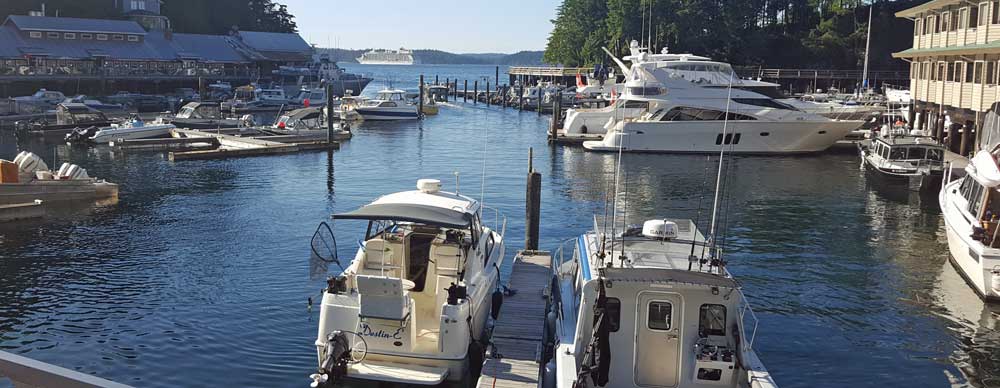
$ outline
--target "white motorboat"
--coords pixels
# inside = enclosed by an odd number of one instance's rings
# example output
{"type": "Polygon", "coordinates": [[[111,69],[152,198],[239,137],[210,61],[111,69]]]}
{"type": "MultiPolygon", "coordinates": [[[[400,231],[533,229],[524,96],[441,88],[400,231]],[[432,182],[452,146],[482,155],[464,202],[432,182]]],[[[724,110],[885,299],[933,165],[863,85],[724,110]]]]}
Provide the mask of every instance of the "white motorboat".
{"type": "Polygon", "coordinates": [[[311,88],[303,87],[290,101],[292,104],[308,108],[312,106],[321,106],[326,104],[326,90],[323,88],[311,88]]]}
{"type": "Polygon", "coordinates": [[[44,161],[34,153],[24,151],[17,155],[12,163],[0,159],[0,206],[22,204],[40,200],[46,203],[57,202],[87,201],[94,200],[115,202],[118,198],[118,185],[90,177],[86,170],[75,164],[64,163],[58,171],[50,170],[44,161]]]}
{"type": "MultiPolygon", "coordinates": [[[[492,228],[483,224],[483,206],[477,201],[462,195],[440,191],[440,180],[419,180],[418,190],[389,194],[355,211],[333,215],[334,220],[367,220],[367,231],[358,252],[340,275],[330,278],[322,297],[317,340],[318,372],[312,376],[315,386],[334,383],[344,378],[370,380],[399,384],[435,385],[445,381],[460,381],[468,377],[471,364],[482,364],[483,346],[478,342],[483,338],[488,318],[499,310],[492,307],[495,300],[502,300],[499,288],[499,269],[504,258],[504,232],[507,222],[498,214],[492,228]]],[[[331,230],[324,222],[313,239],[314,254],[327,261],[341,265],[335,250],[317,252],[318,240],[336,246],[331,230]]]]}
{"type": "Polygon", "coordinates": [[[99,144],[104,144],[118,140],[128,140],[167,137],[176,126],[172,124],[160,124],[154,123],[148,125],[141,120],[136,118],[121,124],[113,124],[109,127],[100,128],[100,129],[89,128],[74,132],[67,135],[67,141],[76,142],[84,141],[99,144]]]}
{"type": "Polygon", "coordinates": [[[720,145],[730,146],[730,152],[770,154],[806,153],[823,151],[862,125],[862,121],[832,119],[804,112],[754,91],[735,87],[737,80],[729,64],[706,62],[695,65],[678,62],[678,66],[665,66],[645,60],[632,64],[626,79],[624,100],[647,102],[649,107],[638,117],[630,119],[612,116],[604,127],[607,132],[601,140],[586,141],[582,144],[586,149],[596,151],[697,153],[717,152],[720,145]]]}
{"type": "Polygon", "coordinates": [[[979,136],[978,150],[965,169],[965,176],[952,181],[952,170],[947,168],[938,200],[945,223],[951,263],[981,298],[989,302],[1000,302],[1000,235],[1000,168],[997,163],[1000,152],[1000,122],[995,105],[986,115],[983,131],[979,136]]]}
{"type": "Polygon", "coordinates": [[[595,218],[594,229],[572,241],[572,257],[557,251],[553,268],[557,288],[554,292],[555,348],[545,373],[546,387],[699,387],[774,388],[776,384],[753,349],[757,321],[740,286],[691,220],[656,219],[615,231],[595,218]]]}
{"type": "Polygon", "coordinates": [[[406,95],[405,91],[397,89],[386,89],[379,92],[375,98],[364,102],[364,104],[353,109],[366,120],[400,120],[415,119],[419,118],[419,114],[417,105],[410,102],[406,95]]]}

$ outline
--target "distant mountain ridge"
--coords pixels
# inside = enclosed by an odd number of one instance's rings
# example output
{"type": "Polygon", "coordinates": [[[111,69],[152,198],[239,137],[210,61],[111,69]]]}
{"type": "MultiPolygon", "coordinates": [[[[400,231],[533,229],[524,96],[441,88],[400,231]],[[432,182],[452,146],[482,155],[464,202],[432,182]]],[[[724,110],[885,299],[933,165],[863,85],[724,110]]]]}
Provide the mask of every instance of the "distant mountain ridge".
{"type": "MultiPolygon", "coordinates": [[[[456,54],[438,50],[413,50],[413,54],[416,61],[421,64],[468,64],[489,65],[534,66],[542,65],[542,59],[543,51],[521,51],[513,54],[489,53],[456,54]]],[[[319,51],[330,55],[332,59],[338,62],[357,63],[357,58],[371,49],[341,49],[319,48],[319,51]]]]}

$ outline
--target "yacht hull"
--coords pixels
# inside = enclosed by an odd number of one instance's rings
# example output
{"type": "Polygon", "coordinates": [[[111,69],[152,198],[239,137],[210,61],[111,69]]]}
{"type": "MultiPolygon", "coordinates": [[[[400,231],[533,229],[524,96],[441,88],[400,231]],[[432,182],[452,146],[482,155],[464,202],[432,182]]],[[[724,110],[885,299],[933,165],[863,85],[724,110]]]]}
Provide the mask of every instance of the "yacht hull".
{"type": "Polygon", "coordinates": [[[945,185],[939,195],[939,203],[945,223],[950,256],[949,259],[956,270],[975,291],[979,297],[989,302],[995,303],[1000,302],[1000,296],[989,288],[992,277],[991,271],[994,266],[1000,265],[1000,250],[986,247],[971,238],[973,232],[972,225],[956,204],[952,201],[953,196],[960,196],[958,189],[962,180],[956,180],[945,185]]]}
{"type": "Polygon", "coordinates": [[[169,135],[171,130],[176,127],[173,125],[152,125],[143,127],[116,129],[108,129],[102,130],[95,134],[90,140],[94,143],[106,143],[120,139],[124,140],[143,139],[159,137],[165,137],[169,135]]]}
{"type": "Polygon", "coordinates": [[[928,174],[902,174],[894,173],[879,168],[870,163],[864,163],[865,170],[869,178],[880,183],[890,184],[895,186],[906,187],[910,190],[933,193],[940,189],[943,177],[943,171],[938,170],[932,171],[928,174]]]}
{"type": "Polygon", "coordinates": [[[623,130],[612,131],[601,141],[583,142],[587,150],[617,152],[620,146],[625,152],[700,153],[717,153],[724,144],[728,152],[739,154],[795,154],[820,152],[825,150],[861,125],[861,121],[786,122],[730,121],[723,135],[724,122],[720,121],[669,121],[665,122],[641,122],[625,123],[623,130]]]}
{"type": "Polygon", "coordinates": [[[354,110],[366,120],[386,121],[395,120],[408,120],[417,119],[419,116],[416,108],[408,109],[401,109],[371,108],[359,107],[354,110]]]}

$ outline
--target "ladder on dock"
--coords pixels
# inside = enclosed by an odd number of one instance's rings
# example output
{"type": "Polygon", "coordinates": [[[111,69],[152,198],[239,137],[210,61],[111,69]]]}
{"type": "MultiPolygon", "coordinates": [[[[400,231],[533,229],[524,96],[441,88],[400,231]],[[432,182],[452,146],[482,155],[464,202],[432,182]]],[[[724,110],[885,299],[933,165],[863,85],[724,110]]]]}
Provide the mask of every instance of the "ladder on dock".
{"type": "Polygon", "coordinates": [[[551,281],[551,254],[543,251],[520,251],[515,259],[508,283],[510,288],[517,291],[516,295],[505,297],[492,334],[493,355],[485,361],[477,387],[482,388],[539,388],[540,365],[545,317],[547,289],[551,281]]]}

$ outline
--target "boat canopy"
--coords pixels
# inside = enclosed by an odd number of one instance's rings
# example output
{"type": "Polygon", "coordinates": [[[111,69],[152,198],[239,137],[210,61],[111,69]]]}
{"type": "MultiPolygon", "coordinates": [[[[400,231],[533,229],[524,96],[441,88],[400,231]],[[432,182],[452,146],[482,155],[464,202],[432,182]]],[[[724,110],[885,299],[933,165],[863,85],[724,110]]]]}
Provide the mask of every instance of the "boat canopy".
{"type": "Polygon", "coordinates": [[[464,211],[419,204],[393,203],[374,203],[350,212],[332,215],[334,219],[350,219],[376,221],[381,220],[412,222],[452,228],[467,228],[471,226],[473,215],[464,211]]]}

